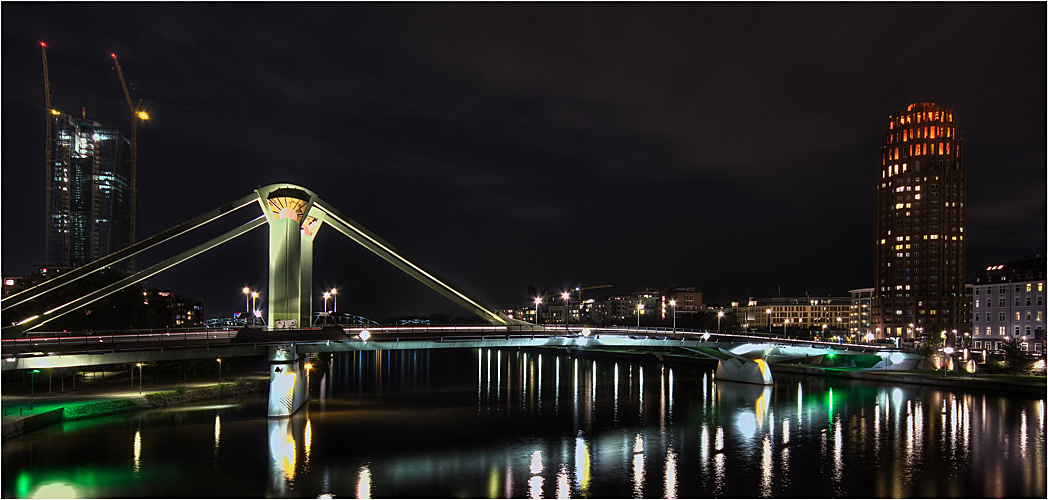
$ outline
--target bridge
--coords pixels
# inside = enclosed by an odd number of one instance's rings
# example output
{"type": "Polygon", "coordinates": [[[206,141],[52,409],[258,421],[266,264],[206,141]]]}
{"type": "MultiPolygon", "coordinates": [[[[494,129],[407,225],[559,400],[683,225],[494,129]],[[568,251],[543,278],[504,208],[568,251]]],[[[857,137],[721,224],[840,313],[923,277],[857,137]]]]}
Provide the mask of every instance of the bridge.
{"type": "Polygon", "coordinates": [[[543,347],[548,348],[610,350],[671,350],[718,361],[717,378],[768,385],[774,383],[766,362],[800,357],[843,354],[857,356],[875,354],[885,369],[898,359],[884,347],[856,344],[844,345],[765,337],[651,328],[542,327],[510,319],[407,256],[330,205],[308,189],[288,184],[272,184],[117,252],[11,296],[2,301],[2,311],[39,299],[70,283],[257,203],[263,213],[234,229],[107,286],[2,328],[3,371],[159,361],[246,356],[267,356],[270,361],[269,416],[282,417],[294,413],[307,399],[304,374],[306,354],[331,352],[398,349],[543,347]],[[51,321],[166,270],[264,225],[269,226],[270,257],[267,329],[250,327],[237,329],[185,329],[173,331],[42,333],[36,330],[51,321]],[[487,321],[491,326],[398,326],[300,328],[310,324],[312,305],[312,243],[323,225],[327,225],[462,307],[487,321]]]}

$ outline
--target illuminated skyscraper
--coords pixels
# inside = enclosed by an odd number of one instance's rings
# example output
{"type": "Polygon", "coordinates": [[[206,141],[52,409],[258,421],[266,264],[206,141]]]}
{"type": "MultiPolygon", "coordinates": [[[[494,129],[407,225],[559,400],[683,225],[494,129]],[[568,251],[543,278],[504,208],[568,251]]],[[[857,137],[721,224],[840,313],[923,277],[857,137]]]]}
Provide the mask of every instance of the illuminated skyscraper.
{"type": "MultiPolygon", "coordinates": [[[[63,114],[53,115],[51,165],[46,187],[50,193],[50,203],[47,207],[46,263],[52,266],[79,266],[126,247],[130,241],[130,142],[115,127],[98,122],[63,114]]],[[[121,272],[128,273],[128,264],[114,266],[121,272]]]]}
{"type": "Polygon", "coordinates": [[[881,149],[881,168],[876,191],[875,268],[872,324],[875,335],[913,338],[928,335],[940,336],[944,330],[950,338],[970,331],[970,320],[965,312],[965,272],[966,182],[962,159],[962,141],[958,136],[952,108],[941,107],[931,102],[918,102],[909,105],[904,112],[891,116],[885,142],[881,149]]]}

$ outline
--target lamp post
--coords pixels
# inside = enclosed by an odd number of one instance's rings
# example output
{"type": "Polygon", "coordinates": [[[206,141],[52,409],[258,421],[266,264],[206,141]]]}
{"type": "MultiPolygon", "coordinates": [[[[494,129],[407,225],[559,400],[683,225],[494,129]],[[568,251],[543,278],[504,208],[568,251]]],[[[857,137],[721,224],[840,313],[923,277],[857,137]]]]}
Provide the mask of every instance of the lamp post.
{"type": "Polygon", "coordinates": [[[673,332],[675,335],[675,328],[676,330],[675,324],[676,316],[675,309],[676,303],[675,299],[670,301],[672,315],[673,325],[673,332]]]}
{"type": "Polygon", "coordinates": [[[640,316],[644,307],[644,305],[642,304],[638,304],[637,309],[637,327],[639,330],[640,322],[640,316]]]}
{"type": "Polygon", "coordinates": [[[30,370],[31,378],[31,398],[29,406],[29,410],[32,410],[35,396],[35,374],[41,370],[30,370]]]}
{"type": "Polygon", "coordinates": [[[563,292],[562,297],[564,301],[564,313],[565,331],[568,332],[568,302],[571,295],[567,292],[563,292]]]}
{"type": "Polygon", "coordinates": [[[537,297],[534,299],[535,305],[535,325],[539,325],[539,307],[542,301],[541,297],[537,297]]]}
{"type": "Polygon", "coordinates": [[[721,319],[723,318],[724,314],[723,310],[722,310],[718,312],[718,333],[720,333],[721,329],[721,319]]]}
{"type": "Polygon", "coordinates": [[[332,288],[330,292],[330,293],[333,298],[333,308],[332,312],[337,312],[337,290],[336,288],[332,288]]]}
{"type": "Polygon", "coordinates": [[[824,324],[822,327],[822,340],[825,341],[826,339],[826,329],[828,325],[824,324]]]}
{"type": "Polygon", "coordinates": [[[257,311],[255,304],[256,300],[259,294],[256,290],[251,293],[251,310],[253,313],[252,324],[256,324],[256,320],[253,318],[258,316],[257,311]]]}
{"type": "Polygon", "coordinates": [[[137,367],[138,367],[140,371],[140,375],[139,380],[140,381],[139,392],[141,395],[142,391],[143,367],[142,363],[137,363],[137,367]]]}
{"type": "Polygon", "coordinates": [[[246,312],[250,311],[249,306],[250,293],[251,293],[250,289],[248,287],[244,287],[242,291],[245,296],[245,312],[246,312]]]}
{"type": "Polygon", "coordinates": [[[942,350],[946,353],[946,359],[944,360],[943,367],[944,371],[943,374],[943,378],[947,378],[947,369],[949,365],[950,361],[950,354],[955,350],[951,347],[946,347],[942,350]]]}
{"type": "Polygon", "coordinates": [[[772,334],[772,326],[771,315],[772,309],[767,307],[766,312],[768,316],[769,336],[773,335],[772,334]]]}
{"type": "MultiPolygon", "coordinates": [[[[957,341],[957,330],[953,328],[952,333],[954,337],[954,344],[956,347],[957,341]]],[[[962,346],[963,348],[963,345],[962,346]]]]}
{"type": "Polygon", "coordinates": [[[219,372],[219,383],[223,382],[222,381],[222,362],[221,358],[217,358],[216,361],[218,362],[219,372]]]}
{"type": "Polygon", "coordinates": [[[328,300],[330,296],[330,292],[325,292],[323,293],[324,305],[324,312],[328,312],[328,300]]]}
{"type": "Polygon", "coordinates": [[[787,324],[791,321],[789,320],[791,319],[788,318],[784,319],[783,328],[784,326],[784,337],[787,337],[787,324]]]}

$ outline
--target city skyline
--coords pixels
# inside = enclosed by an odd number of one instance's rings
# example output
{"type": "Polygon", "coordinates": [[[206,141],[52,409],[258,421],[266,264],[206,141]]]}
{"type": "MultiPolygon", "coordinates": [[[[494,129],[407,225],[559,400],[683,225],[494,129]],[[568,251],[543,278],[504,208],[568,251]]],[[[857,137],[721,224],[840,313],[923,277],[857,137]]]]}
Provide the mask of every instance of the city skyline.
{"type": "MultiPolygon", "coordinates": [[[[46,40],[55,108],[129,128],[125,102],[108,54],[117,52],[131,88],[154,118],[139,129],[139,240],[274,181],[305,185],[416,259],[499,308],[522,306],[528,285],[555,289],[581,283],[614,283],[608,294],[626,294],[646,287],[695,286],[708,302],[724,303],[752,296],[846,294],[849,289],[873,286],[874,191],[886,118],[912,102],[932,101],[955,109],[968,178],[967,280],[988,263],[1045,251],[1045,58],[1043,17],[1045,5],[805,5],[519,6],[485,5],[191,6],[92,6],[17,4],[4,6],[5,131],[3,209],[23,214],[22,224],[3,223],[3,273],[20,275],[43,263],[43,89],[38,43],[46,40]],[[933,17],[943,20],[920,32],[902,32],[894,19],[933,17]],[[748,24],[738,33],[731,22],[748,24]]],[[[344,294],[339,308],[380,317],[458,309],[346,241],[321,233],[317,240],[315,282],[318,290],[337,286],[344,294]]],[[[265,237],[257,234],[189,262],[185,273],[163,274],[148,282],[204,301],[209,315],[235,309],[243,287],[264,288],[266,277],[265,237]]]]}

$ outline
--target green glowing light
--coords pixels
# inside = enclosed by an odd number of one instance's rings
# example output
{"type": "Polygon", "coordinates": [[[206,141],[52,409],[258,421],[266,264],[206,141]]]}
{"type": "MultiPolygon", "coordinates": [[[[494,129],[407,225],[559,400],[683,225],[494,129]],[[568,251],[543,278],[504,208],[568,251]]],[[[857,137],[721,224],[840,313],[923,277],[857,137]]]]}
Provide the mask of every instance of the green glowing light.
{"type": "Polygon", "coordinates": [[[73,486],[64,482],[56,482],[41,485],[33,494],[31,498],[58,498],[67,499],[80,498],[81,496],[73,486]]]}

